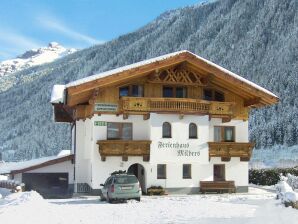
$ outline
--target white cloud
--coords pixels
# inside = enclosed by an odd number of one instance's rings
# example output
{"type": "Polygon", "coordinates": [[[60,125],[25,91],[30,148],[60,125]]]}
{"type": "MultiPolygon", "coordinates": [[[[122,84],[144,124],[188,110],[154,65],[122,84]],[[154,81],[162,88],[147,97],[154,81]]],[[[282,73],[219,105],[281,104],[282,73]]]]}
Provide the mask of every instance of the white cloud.
{"type": "Polygon", "coordinates": [[[72,39],[85,42],[86,43],[91,45],[104,43],[104,41],[98,40],[94,38],[84,34],[77,32],[70,28],[65,25],[60,21],[51,17],[47,17],[43,16],[38,18],[38,21],[42,24],[44,28],[50,29],[54,31],[58,32],[72,39]]]}
{"type": "Polygon", "coordinates": [[[0,30],[0,40],[2,43],[3,44],[5,43],[10,45],[15,46],[15,48],[29,49],[39,47],[40,45],[40,43],[36,41],[21,34],[15,32],[0,30]]]}
{"type": "Polygon", "coordinates": [[[8,58],[16,56],[16,54],[20,54],[19,53],[33,48],[37,48],[41,46],[42,44],[37,41],[11,30],[0,29],[0,42],[1,52],[0,56],[4,58],[8,58]]]}

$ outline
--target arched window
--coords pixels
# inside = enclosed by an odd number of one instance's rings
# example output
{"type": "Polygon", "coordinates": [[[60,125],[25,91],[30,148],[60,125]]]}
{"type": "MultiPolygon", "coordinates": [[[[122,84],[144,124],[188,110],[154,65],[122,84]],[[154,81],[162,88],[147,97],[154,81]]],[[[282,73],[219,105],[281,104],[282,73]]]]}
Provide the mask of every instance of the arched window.
{"type": "Polygon", "coordinates": [[[192,139],[196,139],[198,137],[197,134],[197,125],[193,123],[190,123],[189,126],[189,138],[192,139]]]}
{"type": "Polygon", "coordinates": [[[171,124],[168,122],[164,122],[162,126],[162,137],[165,138],[171,138],[171,124]]]}

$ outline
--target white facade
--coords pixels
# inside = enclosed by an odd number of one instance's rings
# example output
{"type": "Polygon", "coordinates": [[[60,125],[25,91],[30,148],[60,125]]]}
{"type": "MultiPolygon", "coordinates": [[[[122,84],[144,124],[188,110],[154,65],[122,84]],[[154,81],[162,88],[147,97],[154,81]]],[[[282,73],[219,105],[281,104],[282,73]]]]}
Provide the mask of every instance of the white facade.
{"type": "Polygon", "coordinates": [[[190,189],[198,189],[200,181],[213,181],[213,164],[225,164],[225,176],[226,180],[233,180],[238,188],[247,188],[248,184],[248,162],[242,162],[239,157],[232,157],[229,162],[222,162],[220,157],[211,158],[209,162],[208,142],[214,142],[214,126],[235,126],[235,142],[248,142],[248,121],[234,120],[226,123],[222,123],[222,119],[216,118],[209,120],[209,116],[188,115],[184,115],[183,118],[178,115],[172,114],[161,114],[151,113],[149,120],[143,120],[143,116],[137,115],[130,115],[125,121],[122,116],[110,115],[95,115],[90,119],[76,121],[75,174],[75,184],[87,184],[94,190],[101,189],[100,184],[105,182],[110,173],[117,170],[127,170],[132,165],[137,163],[142,165],[144,169],[143,177],[144,181],[142,188],[144,189],[154,186],[161,186],[173,192],[197,192],[190,189]],[[150,159],[147,163],[141,156],[128,156],[128,161],[123,161],[121,156],[115,157],[107,156],[105,161],[102,161],[99,152],[99,146],[96,144],[98,140],[107,140],[107,126],[95,126],[95,121],[132,123],[133,129],[132,140],[151,140],[150,155],[150,159]],[[172,138],[162,138],[162,126],[163,122],[170,122],[172,131],[172,138]],[[189,123],[195,123],[198,128],[198,139],[189,139],[189,123]],[[166,179],[157,179],[157,164],[166,164],[166,179]],[[191,164],[191,179],[183,179],[182,170],[183,164],[191,164]],[[180,150],[189,151],[182,154],[178,152],[180,150]]]}

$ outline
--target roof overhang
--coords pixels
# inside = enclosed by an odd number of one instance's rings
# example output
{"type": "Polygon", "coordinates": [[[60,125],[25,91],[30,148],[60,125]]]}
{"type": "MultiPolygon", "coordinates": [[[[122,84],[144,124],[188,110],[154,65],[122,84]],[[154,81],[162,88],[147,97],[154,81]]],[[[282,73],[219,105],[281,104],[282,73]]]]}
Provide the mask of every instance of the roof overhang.
{"type": "Polygon", "coordinates": [[[70,155],[69,155],[53,159],[37,164],[31,166],[25,167],[21,169],[13,170],[10,171],[10,174],[14,175],[16,174],[23,173],[37,169],[45,167],[52,165],[53,165],[67,161],[73,160],[74,159],[74,155],[72,154],[70,155]]]}

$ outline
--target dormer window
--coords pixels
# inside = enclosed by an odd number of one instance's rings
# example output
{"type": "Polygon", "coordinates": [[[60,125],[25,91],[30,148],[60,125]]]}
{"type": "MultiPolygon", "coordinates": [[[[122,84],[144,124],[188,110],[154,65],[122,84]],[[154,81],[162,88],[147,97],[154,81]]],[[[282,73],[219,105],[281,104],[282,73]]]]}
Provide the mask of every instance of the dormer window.
{"type": "Polygon", "coordinates": [[[203,99],[206,100],[211,101],[215,101],[224,102],[224,93],[221,92],[213,89],[204,89],[203,94],[203,99]]]}
{"type": "Polygon", "coordinates": [[[142,85],[126,85],[128,86],[123,86],[119,88],[119,97],[127,96],[136,97],[143,97],[144,95],[144,86],[142,85]]]}

